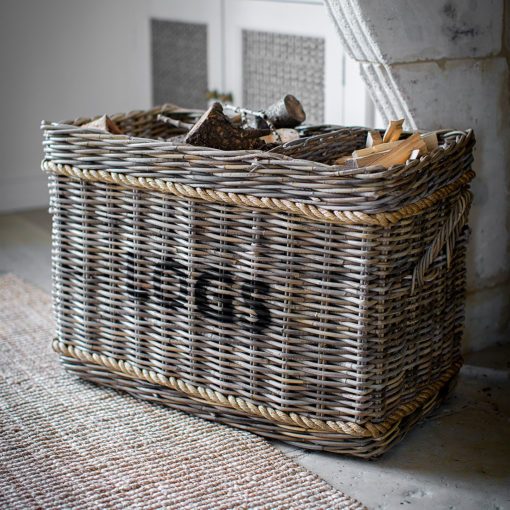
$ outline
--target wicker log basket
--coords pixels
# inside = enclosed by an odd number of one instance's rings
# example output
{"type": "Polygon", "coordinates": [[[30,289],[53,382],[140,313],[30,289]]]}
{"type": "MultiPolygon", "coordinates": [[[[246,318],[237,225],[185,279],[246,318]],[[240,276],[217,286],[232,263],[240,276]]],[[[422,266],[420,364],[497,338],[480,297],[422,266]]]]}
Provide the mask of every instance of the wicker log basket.
{"type": "Polygon", "coordinates": [[[82,378],[209,419],[309,448],[365,457],[380,456],[446,396],[460,368],[465,281],[465,257],[474,135],[471,131],[440,132],[440,142],[446,145],[404,166],[346,169],[329,163],[364,146],[367,129],[317,126],[300,129],[302,138],[271,151],[221,151],[171,142],[173,127],[156,121],[156,116],[172,107],[165,105],[156,109],[111,117],[125,134],[110,134],[81,126],[91,119],[43,124],[45,158],[41,167],[49,174],[53,228],[53,291],[57,333],[54,345],[66,368],[82,378]]]}

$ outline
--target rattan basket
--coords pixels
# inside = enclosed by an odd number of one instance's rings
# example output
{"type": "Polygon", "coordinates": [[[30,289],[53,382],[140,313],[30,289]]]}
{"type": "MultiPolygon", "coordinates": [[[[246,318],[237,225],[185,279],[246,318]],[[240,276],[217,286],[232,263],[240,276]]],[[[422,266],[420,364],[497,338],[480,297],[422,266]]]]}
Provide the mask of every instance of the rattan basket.
{"type": "Polygon", "coordinates": [[[407,165],[345,169],[328,163],[365,145],[366,129],[329,126],[302,128],[302,138],[273,152],[249,151],[229,152],[172,143],[172,127],[156,122],[156,115],[172,107],[166,105],[156,109],[111,117],[127,135],[113,135],[80,126],[91,119],[43,124],[45,157],[42,167],[49,173],[53,230],[53,290],[57,335],[53,345],[67,368],[84,379],[123,390],[141,398],[304,447],[366,457],[381,455],[446,396],[460,367],[465,280],[466,223],[471,199],[469,187],[474,139],[471,131],[442,132],[440,138],[446,145],[407,165]]]}

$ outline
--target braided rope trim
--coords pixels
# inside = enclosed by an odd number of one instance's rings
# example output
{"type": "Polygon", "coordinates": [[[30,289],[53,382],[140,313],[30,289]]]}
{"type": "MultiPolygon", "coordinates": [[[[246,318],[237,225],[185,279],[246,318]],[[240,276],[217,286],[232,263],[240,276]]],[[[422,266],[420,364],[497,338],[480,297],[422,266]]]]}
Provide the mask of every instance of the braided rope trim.
{"type": "Polygon", "coordinates": [[[414,216],[450,195],[454,191],[471,181],[475,175],[474,171],[470,170],[463,174],[460,178],[412,204],[407,205],[396,211],[370,214],[358,211],[327,210],[313,205],[269,197],[260,198],[250,195],[231,193],[199,188],[155,178],[136,177],[124,174],[114,173],[104,170],[88,170],[69,165],[57,164],[47,160],[43,160],[41,166],[43,171],[87,181],[110,183],[132,188],[138,188],[172,194],[184,198],[200,199],[208,202],[221,203],[250,208],[269,209],[274,211],[290,213],[311,219],[340,224],[361,225],[375,225],[388,226],[408,217],[414,216]]]}
{"type": "Polygon", "coordinates": [[[438,393],[459,371],[462,363],[458,362],[442,374],[440,378],[418,394],[412,402],[404,403],[383,422],[359,424],[348,422],[318,419],[301,414],[283,412],[268,406],[254,404],[242,398],[231,395],[227,395],[205,387],[196,386],[174,377],[167,377],[152,370],[140,369],[128,361],[120,360],[101,354],[90,352],[67,344],[56,339],[52,342],[54,351],[62,355],[105,367],[110,370],[135,379],[139,379],[175,390],[187,395],[195,400],[222,407],[234,409],[248,415],[259,417],[278,424],[300,428],[305,431],[324,432],[330,433],[334,432],[355,437],[370,438],[381,438],[405,417],[409,415],[435,397],[438,393]]]}

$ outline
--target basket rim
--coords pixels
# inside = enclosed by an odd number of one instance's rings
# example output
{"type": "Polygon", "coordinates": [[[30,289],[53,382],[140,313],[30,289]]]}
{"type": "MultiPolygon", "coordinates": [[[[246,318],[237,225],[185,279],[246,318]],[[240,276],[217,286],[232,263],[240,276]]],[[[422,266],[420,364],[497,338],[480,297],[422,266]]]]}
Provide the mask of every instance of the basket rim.
{"type": "Polygon", "coordinates": [[[281,200],[268,197],[261,199],[257,197],[243,194],[218,192],[211,189],[197,188],[187,185],[178,184],[162,179],[138,177],[104,170],[93,170],[83,169],[75,166],[55,163],[49,160],[42,160],[41,169],[46,173],[64,176],[88,182],[98,182],[117,185],[127,188],[134,188],[172,194],[179,197],[229,205],[288,213],[310,220],[316,220],[345,225],[360,225],[389,226],[403,220],[416,215],[440,202],[470,182],[476,175],[474,171],[470,170],[464,173],[461,177],[439,189],[430,195],[394,211],[377,213],[366,213],[358,211],[329,210],[308,204],[286,200],[281,200]]]}
{"type": "MultiPolygon", "coordinates": [[[[461,131],[439,130],[445,144],[418,159],[388,168],[377,165],[352,169],[260,150],[227,151],[176,143],[171,141],[107,133],[98,129],[81,127],[88,118],[80,118],[73,121],[42,122],[44,158],[43,170],[84,180],[117,184],[130,187],[172,193],[178,196],[234,205],[287,212],[310,219],[352,224],[388,225],[419,211],[457,189],[460,181],[465,184],[474,177],[472,170],[474,135],[471,129],[461,131]]],[[[304,151],[341,153],[360,143],[368,128],[348,127],[327,131],[328,126],[322,126],[324,132],[304,139],[304,151]]],[[[112,116],[112,120],[127,122],[126,129],[149,129],[155,115],[169,107],[165,105],[145,111],[141,110],[112,116]]]]}
{"type": "MultiPolygon", "coordinates": [[[[106,132],[97,128],[81,127],[85,124],[101,117],[103,115],[98,115],[91,117],[79,117],[75,119],[58,121],[41,120],[40,130],[44,131],[49,129],[64,133],[68,130],[78,132],[97,134],[99,139],[105,140],[128,141],[151,144],[156,142],[160,148],[179,149],[195,151],[200,150],[201,154],[208,155],[216,160],[221,159],[235,160],[237,156],[250,156],[260,158],[260,162],[271,161],[289,163],[293,162],[303,164],[315,171],[323,170],[327,172],[334,172],[336,176],[360,173],[364,173],[368,169],[380,169],[384,170],[415,167],[421,162],[428,162],[432,157],[431,153],[409,163],[394,165],[389,168],[378,165],[373,165],[349,169],[341,165],[333,165],[297,158],[290,157],[273,151],[249,150],[228,151],[214,148],[198,146],[182,143],[177,145],[173,142],[167,142],[150,138],[133,136],[126,134],[117,134],[106,132]]],[[[166,103],[147,110],[134,110],[127,113],[117,113],[110,116],[111,120],[115,122],[135,118],[139,116],[156,115],[162,112],[179,112],[182,108],[171,103],[166,103]]],[[[475,135],[472,128],[466,129],[438,129],[434,132],[446,135],[457,135],[469,139],[475,135]]],[[[374,128],[358,126],[338,126],[338,130],[328,134],[333,134],[347,129],[352,130],[369,130],[374,128]]],[[[456,144],[440,150],[443,155],[453,148],[456,144]]],[[[326,136],[320,134],[309,136],[310,140],[326,136]]],[[[286,142],[285,146],[290,146],[297,141],[286,142]]],[[[190,112],[201,111],[193,109],[185,109],[190,112]]],[[[419,130],[417,132],[422,133],[426,130],[419,130]]],[[[327,126],[324,124],[316,127],[327,126]]]]}

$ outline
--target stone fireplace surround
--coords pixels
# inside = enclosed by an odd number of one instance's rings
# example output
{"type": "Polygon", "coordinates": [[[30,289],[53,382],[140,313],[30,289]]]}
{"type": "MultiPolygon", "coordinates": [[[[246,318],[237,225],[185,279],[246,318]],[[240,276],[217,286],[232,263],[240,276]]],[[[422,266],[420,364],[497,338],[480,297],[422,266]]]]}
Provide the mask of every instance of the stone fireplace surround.
{"type": "Polygon", "coordinates": [[[510,207],[509,192],[510,170],[509,74],[510,22],[510,0],[429,0],[422,2],[407,0],[324,0],[347,55],[359,63],[363,78],[376,105],[385,119],[404,118],[407,129],[473,128],[477,139],[474,169],[478,173],[473,185],[475,199],[470,218],[472,234],[468,256],[468,291],[466,316],[465,351],[477,350],[510,339],[510,207]]]}

